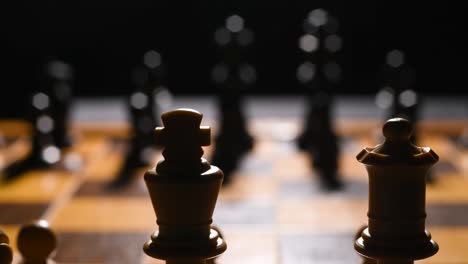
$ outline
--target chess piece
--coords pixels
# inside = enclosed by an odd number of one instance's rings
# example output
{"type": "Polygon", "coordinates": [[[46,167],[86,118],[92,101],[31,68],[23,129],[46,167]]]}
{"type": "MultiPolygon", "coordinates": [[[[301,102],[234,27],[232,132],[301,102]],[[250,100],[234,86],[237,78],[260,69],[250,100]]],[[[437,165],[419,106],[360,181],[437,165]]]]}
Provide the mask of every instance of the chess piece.
{"type": "Polygon", "coordinates": [[[13,180],[19,176],[27,170],[47,168],[59,162],[61,157],[61,152],[58,146],[55,144],[53,132],[55,128],[55,122],[52,113],[51,100],[49,95],[43,92],[38,92],[31,97],[30,111],[30,116],[29,118],[32,125],[32,131],[31,148],[27,156],[14,162],[5,168],[3,172],[5,180],[13,180]]]}
{"type": "Polygon", "coordinates": [[[115,180],[111,183],[111,187],[117,187],[126,185],[133,177],[134,171],[139,168],[145,167],[151,164],[151,155],[155,147],[155,142],[153,132],[154,127],[158,124],[155,117],[156,108],[155,103],[154,90],[163,87],[164,74],[165,72],[161,60],[160,54],[155,51],[151,50],[144,54],[141,66],[135,69],[133,76],[133,81],[135,88],[134,93],[129,97],[128,106],[133,131],[123,165],[115,180]]]}
{"type": "Polygon", "coordinates": [[[336,61],[338,53],[341,48],[341,39],[337,33],[337,27],[332,25],[337,23],[337,20],[322,9],[316,9],[310,12],[304,23],[305,34],[299,40],[299,47],[303,52],[305,60],[297,69],[297,78],[307,89],[308,95],[307,99],[308,111],[304,124],[304,129],[297,139],[297,145],[299,149],[309,152],[312,165],[317,171],[325,188],[329,190],[334,190],[342,188],[342,184],[337,174],[339,150],[338,139],[332,128],[331,115],[331,110],[333,106],[332,92],[340,82],[341,69],[336,61]]]}
{"type": "Polygon", "coordinates": [[[232,15],[226,19],[225,26],[218,29],[215,33],[215,40],[218,47],[218,51],[221,62],[214,66],[212,73],[212,79],[218,90],[218,98],[217,103],[219,111],[219,131],[215,141],[215,145],[212,158],[212,162],[223,168],[224,176],[223,184],[230,182],[232,172],[237,168],[239,162],[243,155],[253,148],[254,141],[247,129],[246,120],[243,108],[243,90],[253,86],[256,80],[256,72],[255,67],[250,64],[247,59],[247,54],[252,45],[253,39],[253,32],[244,26],[244,19],[237,15],[232,15]]]}
{"type": "Polygon", "coordinates": [[[52,254],[56,248],[57,244],[57,239],[54,233],[50,228],[48,223],[44,220],[40,220],[33,223],[23,226],[20,230],[18,237],[17,243],[18,249],[22,256],[22,260],[21,264],[48,264],[55,263],[49,259],[52,254]]]}
{"type": "Polygon", "coordinates": [[[355,250],[364,257],[375,259],[380,264],[412,264],[416,260],[427,258],[435,254],[438,250],[438,245],[431,237],[430,233],[425,229],[425,196],[426,174],[430,167],[438,161],[438,156],[429,148],[416,146],[411,143],[410,138],[413,131],[409,121],[401,118],[395,118],[387,121],[383,127],[384,142],[372,148],[366,148],[357,155],[358,161],[364,164],[369,175],[369,195],[368,226],[354,244],[355,250]]]}
{"type": "Polygon", "coordinates": [[[50,95],[51,105],[52,109],[51,113],[54,124],[54,129],[52,130],[52,134],[55,145],[59,148],[69,147],[71,144],[67,128],[68,122],[69,109],[71,104],[72,88],[73,71],[70,65],[60,60],[51,60],[46,64],[45,75],[42,82],[43,88],[41,89],[50,95]]]}
{"type": "Polygon", "coordinates": [[[316,95],[316,102],[313,103],[314,110],[310,112],[310,118],[314,120],[314,124],[315,128],[309,132],[307,136],[310,137],[309,144],[306,149],[310,154],[311,161],[312,165],[318,173],[322,183],[327,190],[337,190],[341,188],[342,184],[337,175],[339,150],[338,143],[338,139],[332,128],[330,114],[330,103],[331,97],[326,94],[316,95]]]}
{"type": "Polygon", "coordinates": [[[9,239],[7,235],[0,229],[0,264],[11,264],[13,259],[13,253],[11,248],[9,245],[9,239]]]}
{"type": "Polygon", "coordinates": [[[203,153],[201,146],[208,146],[210,142],[210,127],[199,127],[203,116],[199,112],[189,109],[179,109],[174,111],[167,112],[162,115],[164,127],[156,129],[156,139],[158,144],[164,147],[163,154],[164,160],[159,162],[155,169],[151,169],[145,173],[144,177],[157,218],[159,229],[143,247],[145,253],[151,257],[164,260],[169,264],[181,263],[190,264],[204,264],[208,260],[218,256],[226,250],[226,244],[217,231],[211,227],[212,217],[218,194],[222,184],[223,174],[221,170],[211,165],[202,157],[203,153]]]}

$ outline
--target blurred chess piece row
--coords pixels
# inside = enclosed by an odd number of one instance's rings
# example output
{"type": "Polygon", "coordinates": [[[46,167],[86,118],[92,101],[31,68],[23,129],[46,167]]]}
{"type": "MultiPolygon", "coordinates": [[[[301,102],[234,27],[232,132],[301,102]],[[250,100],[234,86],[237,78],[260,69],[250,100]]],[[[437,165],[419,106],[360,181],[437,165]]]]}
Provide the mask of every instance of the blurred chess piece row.
{"type": "MultiPolygon", "coordinates": [[[[51,264],[55,263],[51,258],[57,246],[57,239],[55,233],[51,230],[46,220],[39,220],[29,224],[22,226],[17,237],[17,248],[21,255],[20,260],[16,263],[25,264],[51,264]]],[[[11,264],[13,260],[13,252],[11,248],[7,234],[0,230],[0,264],[11,264]]]]}
{"type": "MultiPolygon", "coordinates": [[[[2,179],[9,181],[17,178],[26,172],[32,170],[49,168],[75,170],[81,166],[81,157],[76,158],[69,151],[73,142],[68,129],[69,121],[69,111],[72,100],[72,90],[74,75],[71,65],[59,60],[51,60],[46,62],[40,70],[37,77],[38,83],[38,89],[31,95],[28,105],[29,111],[25,121],[31,124],[30,141],[30,150],[26,155],[5,166],[2,170],[2,179]]],[[[128,98],[128,111],[130,115],[130,121],[132,134],[130,138],[122,167],[115,179],[111,182],[110,186],[117,187],[128,183],[137,169],[145,167],[151,164],[155,153],[153,130],[158,124],[157,119],[159,106],[154,104],[158,103],[162,105],[167,101],[169,92],[166,87],[166,70],[160,54],[154,50],[150,50],[143,55],[140,64],[133,70],[133,92],[128,98]]]]}

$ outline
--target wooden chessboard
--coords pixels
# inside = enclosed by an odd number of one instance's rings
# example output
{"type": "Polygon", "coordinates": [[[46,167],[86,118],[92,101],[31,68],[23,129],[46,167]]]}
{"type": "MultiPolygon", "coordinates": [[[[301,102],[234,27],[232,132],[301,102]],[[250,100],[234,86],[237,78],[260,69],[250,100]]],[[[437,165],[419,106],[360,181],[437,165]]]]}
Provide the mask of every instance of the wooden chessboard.
{"type": "MultiPolygon", "coordinates": [[[[220,258],[217,263],[261,263],[296,264],[305,263],[332,264],[359,263],[359,258],[353,250],[353,238],[357,229],[366,223],[367,199],[367,175],[363,166],[354,157],[363,147],[372,146],[377,142],[381,123],[375,120],[340,120],[336,125],[341,138],[340,174],[346,183],[344,191],[326,192],[320,188],[315,172],[309,167],[310,161],[306,154],[297,151],[293,140],[300,130],[299,120],[288,118],[262,118],[251,120],[249,128],[256,141],[255,149],[245,157],[231,184],[221,190],[213,220],[221,229],[228,244],[228,251],[220,258]]],[[[149,258],[142,253],[142,246],[156,227],[154,214],[142,177],[144,169],[135,173],[135,181],[122,189],[110,190],[105,186],[114,176],[123,160],[125,148],[124,140],[129,130],[122,124],[102,126],[75,123],[73,129],[78,143],[68,151],[68,162],[77,165],[74,171],[58,169],[29,172],[13,182],[0,185],[0,225],[9,235],[16,252],[16,236],[21,225],[40,218],[48,220],[59,236],[59,246],[54,259],[59,263],[89,264],[94,263],[164,263],[149,258]]],[[[458,149],[453,138],[463,125],[462,121],[429,120],[421,123],[419,137],[420,145],[431,146],[442,158],[432,171],[434,183],[427,185],[427,198],[428,228],[440,246],[440,252],[434,257],[417,263],[459,264],[468,263],[468,150],[458,149]]],[[[9,161],[8,157],[24,149],[24,139],[7,140],[0,152],[4,165],[9,161]]],[[[214,125],[210,119],[202,121],[206,125],[214,125]]],[[[160,153],[155,153],[155,162],[161,158],[160,153]]],[[[211,148],[206,148],[206,157],[210,156],[211,148]]]]}

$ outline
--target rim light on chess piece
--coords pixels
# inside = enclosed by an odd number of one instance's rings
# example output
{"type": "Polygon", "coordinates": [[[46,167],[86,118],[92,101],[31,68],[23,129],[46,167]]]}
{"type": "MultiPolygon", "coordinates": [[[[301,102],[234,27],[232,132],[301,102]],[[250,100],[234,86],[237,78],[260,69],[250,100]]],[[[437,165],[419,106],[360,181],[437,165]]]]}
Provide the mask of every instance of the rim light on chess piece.
{"type": "Polygon", "coordinates": [[[385,139],[384,143],[372,148],[366,148],[357,155],[358,162],[364,163],[369,176],[369,195],[368,226],[356,241],[354,246],[357,252],[365,257],[377,260],[379,264],[412,264],[414,260],[427,258],[437,253],[439,247],[425,228],[425,198],[426,174],[432,165],[438,161],[438,156],[428,147],[418,147],[409,142],[413,130],[409,121],[399,118],[387,120],[383,128],[385,139]]]}
{"type": "Polygon", "coordinates": [[[164,260],[169,264],[182,263],[191,264],[202,263],[223,253],[227,248],[226,244],[217,231],[211,227],[212,218],[218,194],[222,185],[223,173],[219,168],[210,165],[206,160],[202,158],[203,152],[202,146],[208,146],[210,142],[210,127],[200,127],[202,116],[199,112],[189,109],[179,109],[174,111],[164,113],[161,118],[165,127],[156,129],[156,138],[159,145],[164,146],[163,155],[165,159],[159,162],[155,169],[147,171],[144,177],[157,218],[159,229],[144,246],[144,252],[151,257],[164,260]]]}

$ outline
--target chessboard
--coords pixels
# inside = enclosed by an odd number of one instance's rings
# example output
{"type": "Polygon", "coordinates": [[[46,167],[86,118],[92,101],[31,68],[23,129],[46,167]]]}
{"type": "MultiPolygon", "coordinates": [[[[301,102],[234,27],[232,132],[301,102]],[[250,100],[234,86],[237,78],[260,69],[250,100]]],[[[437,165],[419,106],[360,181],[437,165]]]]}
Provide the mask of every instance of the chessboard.
{"type": "MultiPolygon", "coordinates": [[[[230,184],[221,189],[214,215],[214,224],[220,228],[228,245],[227,250],[216,263],[257,263],[298,264],[305,263],[332,264],[359,263],[360,258],[352,248],[357,229],[366,224],[368,185],[365,167],[356,160],[356,154],[365,147],[373,146],[381,141],[382,119],[343,118],[336,120],[335,127],[340,139],[341,150],[339,173],[345,184],[342,191],[326,191],[321,188],[315,171],[311,167],[310,157],[305,153],[298,151],[294,140],[301,130],[301,117],[280,116],[250,118],[248,129],[255,138],[255,147],[243,159],[230,184]]],[[[15,239],[21,226],[36,219],[46,219],[57,234],[59,243],[54,259],[58,263],[90,264],[163,263],[149,258],[142,251],[143,244],[157,227],[154,212],[142,176],[147,167],[137,171],[133,182],[118,189],[108,187],[121,165],[130,131],[125,122],[74,122],[71,127],[76,143],[66,151],[63,163],[53,169],[29,171],[14,181],[0,184],[0,226],[9,235],[13,249],[17,252],[15,239]]],[[[441,158],[431,171],[431,181],[427,186],[427,228],[440,246],[440,252],[433,257],[416,263],[468,264],[468,150],[457,146],[457,136],[466,124],[466,120],[428,119],[420,122],[417,129],[419,145],[430,146],[441,158]]],[[[27,138],[28,127],[18,122],[1,122],[3,142],[0,151],[1,167],[27,152],[28,144],[27,138]]],[[[212,126],[216,135],[216,120],[208,113],[201,124],[212,126]]],[[[153,155],[154,164],[163,157],[157,150],[153,155]]],[[[206,147],[205,157],[210,158],[212,147],[206,147]]]]}

